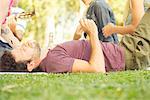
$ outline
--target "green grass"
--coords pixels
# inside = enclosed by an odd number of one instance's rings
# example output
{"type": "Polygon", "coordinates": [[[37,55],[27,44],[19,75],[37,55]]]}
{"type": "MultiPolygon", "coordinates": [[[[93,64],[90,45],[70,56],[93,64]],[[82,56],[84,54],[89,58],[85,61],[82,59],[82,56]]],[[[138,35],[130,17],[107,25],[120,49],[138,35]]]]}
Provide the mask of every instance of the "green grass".
{"type": "Polygon", "coordinates": [[[126,72],[122,72],[103,74],[86,73],[66,74],[30,74],[12,75],[10,74],[0,75],[0,100],[149,100],[150,96],[150,71],[128,71],[126,72]]]}

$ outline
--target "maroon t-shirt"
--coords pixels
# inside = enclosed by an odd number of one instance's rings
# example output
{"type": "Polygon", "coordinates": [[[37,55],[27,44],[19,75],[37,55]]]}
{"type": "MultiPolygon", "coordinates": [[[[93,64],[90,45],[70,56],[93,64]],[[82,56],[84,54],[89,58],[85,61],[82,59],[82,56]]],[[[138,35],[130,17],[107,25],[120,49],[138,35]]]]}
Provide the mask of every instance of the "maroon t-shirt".
{"type": "MultiPolygon", "coordinates": [[[[75,40],[73,41],[65,42],[65,43],[58,45],[53,49],[49,51],[47,55],[42,61],[40,65],[43,71],[50,73],[48,72],[56,72],[54,73],[63,72],[72,72],[72,67],[75,59],[79,59],[89,61],[91,53],[91,46],[89,42],[90,41],[80,40],[75,40]]],[[[112,43],[104,43],[100,42],[104,56],[105,64],[105,68],[107,72],[110,71],[120,71],[125,70],[125,61],[123,48],[116,45],[112,43]]]]}

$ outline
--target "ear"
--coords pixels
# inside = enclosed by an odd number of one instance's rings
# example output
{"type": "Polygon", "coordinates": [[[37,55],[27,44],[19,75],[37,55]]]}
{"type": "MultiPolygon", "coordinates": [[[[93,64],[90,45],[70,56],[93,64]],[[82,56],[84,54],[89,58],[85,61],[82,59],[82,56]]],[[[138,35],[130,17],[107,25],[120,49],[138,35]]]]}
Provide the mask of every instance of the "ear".
{"type": "Polygon", "coordinates": [[[29,63],[27,65],[27,70],[31,72],[32,70],[39,66],[39,65],[41,61],[40,59],[35,59],[33,60],[29,63]]]}
{"type": "Polygon", "coordinates": [[[31,62],[27,64],[27,69],[30,73],[36,66],[36,63],[33,61],[31,61],[31,62]]]}

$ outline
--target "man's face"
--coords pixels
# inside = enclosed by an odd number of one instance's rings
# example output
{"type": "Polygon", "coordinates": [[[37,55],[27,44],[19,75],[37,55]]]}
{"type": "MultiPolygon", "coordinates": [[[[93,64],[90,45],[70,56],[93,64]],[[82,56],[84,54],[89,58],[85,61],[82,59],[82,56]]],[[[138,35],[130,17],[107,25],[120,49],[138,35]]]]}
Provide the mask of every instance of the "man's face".
{"type": "Polygon", "coordinates": [[[36,54],[39,54],[35,52],[38,52],[34,49],[37,48],[37,45],[35,41],[29,41],[25,43],[24,43],[20,46],[17,48],[13,50],[12,49],[12,54],[14,57],[16,61],[17,62],[24,61],[28,61],[34,59],[32,58],[39,55],[36,54]]]}

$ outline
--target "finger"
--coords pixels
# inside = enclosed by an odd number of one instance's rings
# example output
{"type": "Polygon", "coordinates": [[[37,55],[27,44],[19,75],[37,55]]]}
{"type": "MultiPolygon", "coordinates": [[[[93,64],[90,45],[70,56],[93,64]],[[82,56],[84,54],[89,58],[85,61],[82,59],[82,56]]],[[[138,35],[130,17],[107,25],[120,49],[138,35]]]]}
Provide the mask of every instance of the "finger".
{"type": "Polygon", "coordinates": [[[85,18],[83,19],[84,27],[87,27],[88,23],[87,21],[89,21],[85,18]]]}
{"type": "Polygon", "coordinates": [[[81,29],[82,27],[80,23],[79,22],[78,28],[81,29]]]}
{"type": "Polygon", "coordinates": [[[90,23],[92,26],[96,26],[97,27],[96,23],[95,23],[91,18],[90,23]]]}
{"type": "Polygon", "coordinates": [[[104,33],[105,29],[106,28],[102,28],[102,32],[104,33]]]}
{"type": "Polygon", "coordinates": [[[81,25],[84,31],[85,31],[86,26],[85,19],[86,18],[82,19],[81,18],[80,23],[81,25]]]}
{"type": "Polygon", "coordinates": [[[85,27],[89,27],[89,20],[88,19],[84,19],[84,21],[85,27]]]}
{"type": "Polygon", "coordinates": [[[105,36],[105,31],[106,30],[102,29],[102,32],[105,36]]]}
{"type": "Polygon", "coordinates": [[[106,39],[107,37],[107,35],[105,34],[103,34],[106,39]]]}
{"type": "Polygon", "coordinates": [[[81,18],[79,22],[82,27],[84,26],[83,18],[82,20],[81,18]]]}
{"type": "Polygon", "coordinates": [[[107,39],[108,35],[106,33],[106,32],[103,33],[104,37],[106,37],[107,39]]]}
{"type": "Polygon", "coordinates": [[[93,25],[96,23],[91,19],[87,19],[87,27],[90,28],[92,24],[93,25]]]}
{"type": "Polygon", "coordinates": [[[91,19],[89,20],[90,22],[95,24],[95,22],[91,19]]]}
{"type": "Polygon", "coordinates": [[[102,29],[102,32],[105,37],[106,37],[106,33],[104,29],[102,29]]]}

